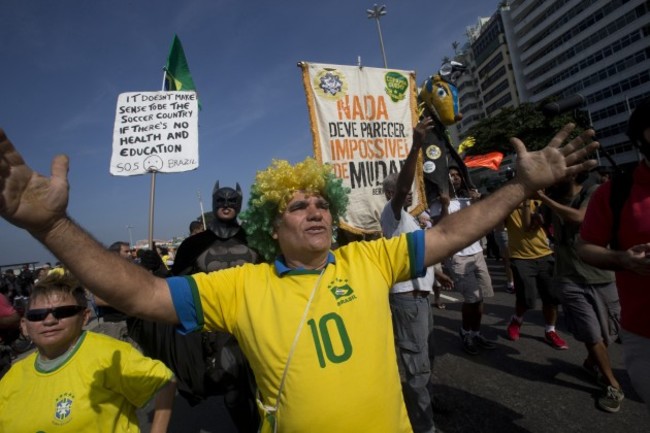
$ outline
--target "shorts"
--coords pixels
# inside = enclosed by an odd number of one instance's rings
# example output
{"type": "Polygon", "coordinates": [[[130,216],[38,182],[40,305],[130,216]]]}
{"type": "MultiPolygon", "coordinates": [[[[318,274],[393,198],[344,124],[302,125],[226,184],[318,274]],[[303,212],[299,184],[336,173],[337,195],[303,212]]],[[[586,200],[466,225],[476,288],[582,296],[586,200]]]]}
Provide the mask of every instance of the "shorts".
{"type": "Polygon", "coordinates": [[[501,257],[507,258],[509,257],[508,236],[508,232],[505,230],[494,230],[494,238],[499,250],[501,257]]]}
{"type": "Polygon", "coordinates": [[[612,282],[601,284],[580,284],[561,280],[557,285],[560,291],[563,309],[569,330],[578,341],[588,344],[593,344],[603,341],[607,346],[617,339],[620,329],[620,307],[616,285],[612,282]]]}
{"type": "Polygon", "coordinates": [[[552,255],[546,256],[534,259],[523,259],[511,258],[511,268],[513,272],[516,296],[516,305],[525,307],[527,309],[534,309],[536,306],[537,297],[540,297],[543,305],[556,306],[560,304],[559,292],[553,283],[553,277],[554,261],[552,255]]]}
{"type": "Polygon", "coordinates": [[[450,276],[454,282],[454,288],[463,295],[465,303],[473,303],[482,302],[484,297],[490,297],[494,296],[491,279],[483,253],[480,252],[473,255],[467,256],[461,256],[455,255],[447,261],[446,266],[450,276]]]}

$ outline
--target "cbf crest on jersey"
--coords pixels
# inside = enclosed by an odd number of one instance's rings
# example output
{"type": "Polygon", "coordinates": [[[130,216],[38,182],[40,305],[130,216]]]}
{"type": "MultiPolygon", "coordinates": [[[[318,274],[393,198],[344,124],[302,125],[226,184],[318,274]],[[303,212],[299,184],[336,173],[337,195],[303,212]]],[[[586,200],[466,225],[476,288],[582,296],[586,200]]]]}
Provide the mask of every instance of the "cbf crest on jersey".
{"type": "Polygon", "coordinates": [[[348,284],[348,279],[345,280],[337,278],[336,280],[328,284],[328,289],[332,294],[336,300],[339,306],[346,303],[357,299],[353,289],[348,284]]]}
{"type": "Polygon", "coordinates": [[[68,423],[71,419],[73,414],[73,410],[74,396],[72,393],[63,393],[56,398],[55,401],[54,419],[53,421],[55,425],[60,425],[68,423]]]}

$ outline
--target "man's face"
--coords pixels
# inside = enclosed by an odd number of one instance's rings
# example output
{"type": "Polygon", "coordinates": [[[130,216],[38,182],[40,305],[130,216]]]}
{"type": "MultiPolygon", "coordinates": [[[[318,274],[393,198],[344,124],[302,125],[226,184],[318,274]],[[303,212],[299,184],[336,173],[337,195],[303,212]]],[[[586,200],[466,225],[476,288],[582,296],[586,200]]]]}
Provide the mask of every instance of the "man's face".
{"type": "Polygon", "coordinates": [[[233,220],[241,210],[242,202],[242,197],[239,191],[229,187],[224,187],[213,192],[213,212],[216,218],[225,221],[233,220]]]}
{"type": "Polygon", "coordinates": [[[221,207],[217,209],[216,217],[220,220],[225,221],[230,221],[234,219],[237,215],[237,213],[235,209],[231,207],[221,207]]]}
{"type": "Polygon", "coordinates": [[[132,257],[131,254],[130,249],[128,245],[121,244],[120,247],[119,254],[124,258],[129,259],[132,257]]]}
{"type": "Polygon", "coordinates": [[[273,234],[274,239],[278,240],[280,248],[284,256],[290,259],[298,259],[305,258],[307,254],[316,253],[327,253],[331,247],[332,235],[332,216],[329,209],[329,204],[323,197],[299,191],[295,192],[286,209],[280,217],[273,234]]]}
{"type": "MultiPolygon", "coordinates": [[[[51,312],[41,321],[29,321],[25,316],[21,320],[21,324],[23,333],[29,336],[39,350],[40,354],[47,359],[52,359],[61,355],[67,351],[75,342],[81,334],[83,327],[87,321],[90,313],[88,309],[86,309],[70,317],[56,319],[51,312]]],[[[41,296],[34,299],[29,307],[29,310],[52,308],[62,306],[78,305],[74,297],[66,293],[56,292],[47,297],[41,296]]]]}
{"type": "Polygon", "coordinates": [[[455,169],[450,169],[449,172],[450,182],[451,180],[452,185],[455,189],[459,189],[462,185],[462,178],[459,171],[455,169]]]}
{"type": "MultiPolygon", "coordinates": [[[[413,202],[413,194],[410,190],[405,199],[404,206],[402,207],[407,208],[411,206],[413,202]]],[[[392,189],[384,189],[384,193],[387,200],[391,200],[396,192],[392,189]]]]}
{"type": "Polygon", "coordinates": [[[607,182],[609,179],[610,181],[610,173],[606,172],[604,172],[599,174],[599,183],[601,184],[607,182]]]}

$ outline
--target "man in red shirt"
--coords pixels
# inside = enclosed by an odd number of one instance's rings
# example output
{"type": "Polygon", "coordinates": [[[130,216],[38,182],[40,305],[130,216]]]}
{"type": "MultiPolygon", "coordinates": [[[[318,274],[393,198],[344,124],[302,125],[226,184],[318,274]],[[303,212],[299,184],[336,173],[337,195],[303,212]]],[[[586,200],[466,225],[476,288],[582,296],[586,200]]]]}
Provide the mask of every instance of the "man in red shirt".
{"type": "Polygon", "coordinates": [[[20,317],[7,298],[4,294],[0,294],[0,378],[8,371],[11,365],[11,348],[9,344],[18,337],[18,332],[20,320],[20,317]]]}
{"type": "Polygon", "coordinates": [[[620,211],[620,223],[617,236],[618,242],[618,249],[607,248],[612,240],[612,229],[613,213],[610,204],[610,195],[612,191],[612,181],[606,182],[594,193],[589,203],[581,229],[578,250],[580,257],[586,262],[594,266],[616,271],[616,278],[621,308],[621,335],[623,342],[626,368],[635,388],[650,410],[650,327],[650,236],[650,99],[639,104],[629,119],[628,134],[632,142],[638,147],[644,158],[634,170],[632,184],[628,199],[620,211]]]}

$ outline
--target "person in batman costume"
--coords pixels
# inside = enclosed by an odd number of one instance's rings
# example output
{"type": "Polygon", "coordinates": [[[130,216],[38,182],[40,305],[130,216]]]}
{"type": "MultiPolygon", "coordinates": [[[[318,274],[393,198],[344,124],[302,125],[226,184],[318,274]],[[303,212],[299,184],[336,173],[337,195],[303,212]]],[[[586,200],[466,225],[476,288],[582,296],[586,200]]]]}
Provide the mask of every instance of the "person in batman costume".
{"type": "Polygon", "coordinates": [[[247,263],[256,263],[258,259],[258,254],[247,246],[246,236],[244,231],[237,220],[237,216],[241,210],[242,202],[242,195],[240,186],[236,183],[236,189],[228,187],[220,188],[218,180],[213,191],[213,210],[214,218],[208,225],[208,230],[189,237],[180,245],[171,271],[173,275],[184,275],[199,272],[210,272],[247,263]]]}
{"type": "MultiPolygon", "coordinates": [[[[254,397],[254,379],[247,362],[240,350],[236,340],[232,335],[220,332],[179,334],[172,325],[142,321],[134,327],[132,334],[136,336],[146,355],[160,359],[176,373],[179,392],[193,407],[212,395],[223,395],[225,405],[239,433],[258,432],[259,418],[254,397]]],[[[221,187],[217,180],[212,194],[214,219],[208,225],[208,230],[193,235],[185,239],[178,249],[171,271],[171,275],[187,275],[199,272],[209,272],[259,261],[259,255],[247,245],[246,234],[236,218],[242,207],[242,192],[238,183],[235,188],[221,187]]],[[[157,273],[162,268],[160,263],[150,271],[157,273]]]]}

